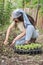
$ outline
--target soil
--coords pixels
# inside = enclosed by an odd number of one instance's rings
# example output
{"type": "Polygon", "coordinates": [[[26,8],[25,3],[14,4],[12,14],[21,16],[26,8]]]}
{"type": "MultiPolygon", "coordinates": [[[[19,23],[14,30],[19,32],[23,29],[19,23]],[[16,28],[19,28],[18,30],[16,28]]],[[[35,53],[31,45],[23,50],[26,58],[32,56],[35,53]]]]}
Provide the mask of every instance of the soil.
{"type": "MultiPolygon", "coordinates": [[[[9,45],[5,46],[3,44],[5,38],[5,34],[2,34],[1,32],[0,37],[0,65],[43,65],[43,53],[41,54],[34,55],[24,54],[23,55],[21,54],[14,53],[14,49],[9,46],[10,44],[9,45]]],[[[42,47],[43,45],[43,34],[41,34],[37,40],[36,42],[41,43],[42,47]]],[[[17,35],[13,35],[14,33],[12,34],[13,36],[14,37],[10,37],[9,42],[10,43],[12,42],[12,38],[13,38],[17,35]]]]}

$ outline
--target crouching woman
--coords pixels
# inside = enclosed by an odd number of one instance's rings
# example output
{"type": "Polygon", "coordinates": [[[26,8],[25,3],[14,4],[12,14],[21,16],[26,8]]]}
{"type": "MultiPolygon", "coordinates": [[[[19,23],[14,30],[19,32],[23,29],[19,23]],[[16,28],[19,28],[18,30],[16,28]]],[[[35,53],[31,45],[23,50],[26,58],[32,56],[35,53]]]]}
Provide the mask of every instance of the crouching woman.
{"type": "MultiPolygon", "coordinates": [[[[35,42],[38,36],[37,32],[36,32],[36,29],[35,29],[35,23],[34,23],[34,19],[30,16],[27,14],[22,10],[21,9],[18,9],[12,12],[12,17],[14,22],[12,22],[8,29],[6,34],[6,39],[5,39],[4,44],[7,45],[8,37],[9,37],[10,32],[13,27],[16,24],[18,25],[21,21],[24,27],[24,28],[21,33],[17,37],[15,37],[10,46],[13,46],[15,43],[17,46],[18,44],[28,44],[28,43],[35,42]],[[17,24],[18,23],[18,24],[17,24]]],[[[20,25],[21,26],[21,25],[20,25]]],[[[21,28],[22,28],[22,27],[21,28]]]]}

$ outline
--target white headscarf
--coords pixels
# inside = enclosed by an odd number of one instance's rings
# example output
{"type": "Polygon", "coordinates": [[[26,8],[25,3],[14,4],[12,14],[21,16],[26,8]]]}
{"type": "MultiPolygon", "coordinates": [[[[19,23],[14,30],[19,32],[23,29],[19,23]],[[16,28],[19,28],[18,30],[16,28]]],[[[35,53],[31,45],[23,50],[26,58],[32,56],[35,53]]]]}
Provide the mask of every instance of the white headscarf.
{"type": "Polygon", "coordinates": [[[21,16],[21,12],[23,14],[24,24],[26,28],[28,24],[29,26],[31,24],[25,12],[21,9],[17,9],[13,11],[12,14],[13,18],[17,18],[17,17],[21,16]]]}

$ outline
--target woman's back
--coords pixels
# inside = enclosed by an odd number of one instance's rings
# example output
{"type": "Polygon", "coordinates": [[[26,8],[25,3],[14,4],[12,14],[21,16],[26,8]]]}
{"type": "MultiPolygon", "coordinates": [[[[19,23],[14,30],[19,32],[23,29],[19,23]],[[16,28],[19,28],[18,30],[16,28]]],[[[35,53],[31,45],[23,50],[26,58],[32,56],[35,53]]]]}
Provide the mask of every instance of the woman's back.
{"type": "Polygon", "coordinates": [[[26,14],[29,20],[33,26],[35,26],[35,22],[33,18],[34,17],[29,16],[31,15],[26,14]]]}

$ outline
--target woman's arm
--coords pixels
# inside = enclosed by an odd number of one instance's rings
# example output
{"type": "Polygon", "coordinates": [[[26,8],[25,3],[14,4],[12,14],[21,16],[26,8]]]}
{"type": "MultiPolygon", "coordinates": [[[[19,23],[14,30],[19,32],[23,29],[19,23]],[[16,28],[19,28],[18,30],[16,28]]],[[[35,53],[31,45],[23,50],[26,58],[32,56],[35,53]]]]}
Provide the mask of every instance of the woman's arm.
{"type": "Polygon", "coordinates": [[[25,35],[26,31],[24,28],[24,31],[14,39],[11,45],[12,46],[15,42],[17,40],[21,38],[25,35]]]}
{"type": "Polygon", "coordinates": [[[6,36],[4,43],[6,46],[7,44],[7,43],[10,32],[14,25],[14,21],[9,27],[7,31],[6,36]]]}
{"type": "Polygon", "coordinates": [[[25,29],[23,32],[14,39],[15,41],[19,39],[24,36],[26,32],[25,33],[25,29]]]}

